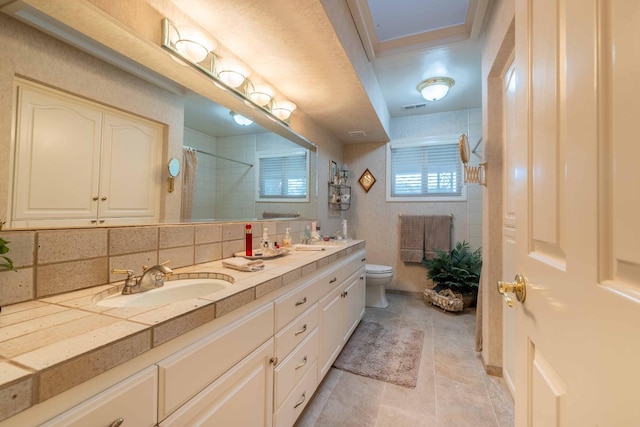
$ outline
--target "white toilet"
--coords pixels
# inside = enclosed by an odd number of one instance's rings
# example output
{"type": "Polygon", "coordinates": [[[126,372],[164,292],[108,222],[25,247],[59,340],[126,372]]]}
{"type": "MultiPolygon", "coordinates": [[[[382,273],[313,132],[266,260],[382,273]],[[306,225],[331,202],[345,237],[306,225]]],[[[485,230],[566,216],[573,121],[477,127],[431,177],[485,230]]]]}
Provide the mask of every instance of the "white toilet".
{"type": "Polygon", "coordinates": [[[366,264],[366,296],[365,305],[369,307],[382,308],[386,308],[389,304],[386,297],[385,285],[390,284],[393,278],[393,268],[389,266],[372,264],[366,264]]]}

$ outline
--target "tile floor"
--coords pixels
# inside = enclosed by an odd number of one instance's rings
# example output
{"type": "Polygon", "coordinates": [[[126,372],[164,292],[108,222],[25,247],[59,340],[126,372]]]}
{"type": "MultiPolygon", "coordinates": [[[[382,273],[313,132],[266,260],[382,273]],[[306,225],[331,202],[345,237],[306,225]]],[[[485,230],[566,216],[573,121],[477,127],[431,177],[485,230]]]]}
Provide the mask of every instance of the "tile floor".
{"type": "Polygon", "coordinates": [[[417,387],[412,389],[356,375],[333,368],[329,372],[298,421],[296,427],[322,426],[326,427],[373,426],[413,427],[418,426],[441,427],[502,427],[513,426],[513,402],[503,379],[486,375],[482,366],[480,355],[474,351],[475,309],[468,309],[458,314],[447,313],[425,304],[424,300],[417,297],[397,294],[387,294],[390,304],[387,309],[367,308],[363,319],[385,325],[395,324],[422,330],[425,335],[417,387]]]}

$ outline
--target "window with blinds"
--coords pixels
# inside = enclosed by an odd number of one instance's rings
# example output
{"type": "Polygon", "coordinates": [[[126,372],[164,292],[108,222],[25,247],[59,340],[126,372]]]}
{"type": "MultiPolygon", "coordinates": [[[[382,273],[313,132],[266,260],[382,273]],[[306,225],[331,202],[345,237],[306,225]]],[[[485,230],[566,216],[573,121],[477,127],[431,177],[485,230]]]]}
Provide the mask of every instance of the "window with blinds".
{"type": "Polygon", "coordinates": [[[263,153],[258,153],[258,200],[269,201],[308,201],[308,188],[309,164],[308,153],[305,151],[295,151],[290,153],[269,154],[263,153]]]}
{"type": "Polygon", "coordinates": [[[407,201],[440,200],[464,200],[462,164],[459,155],[459,148],[457,140],[425,141],[406,143],[392,143],[388,144],[387,168],[389,180],[387,187],[389,200],[407,201]]]}

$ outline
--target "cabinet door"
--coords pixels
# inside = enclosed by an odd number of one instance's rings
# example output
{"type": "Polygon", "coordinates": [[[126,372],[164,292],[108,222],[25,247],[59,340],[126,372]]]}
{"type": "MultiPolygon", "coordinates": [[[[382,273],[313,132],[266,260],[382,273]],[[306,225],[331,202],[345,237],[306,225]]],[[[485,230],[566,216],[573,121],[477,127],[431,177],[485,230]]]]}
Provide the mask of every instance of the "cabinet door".
{"type": "Polygon", "coordinates": [[[273,338],[237,364],[220,378],[205,389],[159,425],[159,427],[196,426],[208,427],[233,426],[272,426],[273,394],[273,368],[270,361],[273,356],[274,349],[273,338]]]}
{"type": "Polygon", "coordinates": [[[98,177],[102,120],[101,112],[89,105],[57,93],[25,86],[19,86],[16,131],[16,154],[15,158],[12,227],[48,226],[91,225],[91,220],[95,220],[97,215],[98,177]]]}
{"type": "Polygon", "coordinates": [[[345,292],[346,311],[345,315],[346,321],[343,339],[343,346],[347,342],[353,332],[364,315],[365,305],[365,271],[361,270],[349,280],[345,292]]]}
{"type": "Polygon", "coordinates": [[[103,148],[100,178],[100,188],[99,221],[107,224],[154,223],[158,221],[158,205],[161,175],[159,155],[162,142],[162,130],[160,126],[131,116],[109,114],[105,114],[103,130],[103,148]]]}
{"type": "Polygon", "coordinates": [[[343,293],[345,289],[345,285],[340,285],[335,288],[320,300],[319,323],[320,342],[319,369],[320,369],[319,376],[322,379],[341,350],[343,344],[345,317],[344,302],[343,293]]]}
{"type": "Polygon", "coordinates": [[[157,367],[154,365],[123,381],[55,418],[41,425],[41,427],[58,427],[111,426],[119,419],[123,419],[122,426],[151,427],[156,425],[157,417],[157,367]]]}

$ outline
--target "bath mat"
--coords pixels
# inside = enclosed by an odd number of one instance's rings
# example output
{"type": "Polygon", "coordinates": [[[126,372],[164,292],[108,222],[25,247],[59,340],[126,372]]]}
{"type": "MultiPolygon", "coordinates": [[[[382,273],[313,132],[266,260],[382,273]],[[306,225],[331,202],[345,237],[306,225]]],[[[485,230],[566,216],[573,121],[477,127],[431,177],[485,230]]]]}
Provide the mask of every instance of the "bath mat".
{"type": "Polygon", "coordinates": [[[424,338],[424,333],[418,330],[402,327],[390,326],[384,327],[378,323],[361,321],[334,364],[336,368],[359,375],[411,388],[416,386],[424,338]]]}

